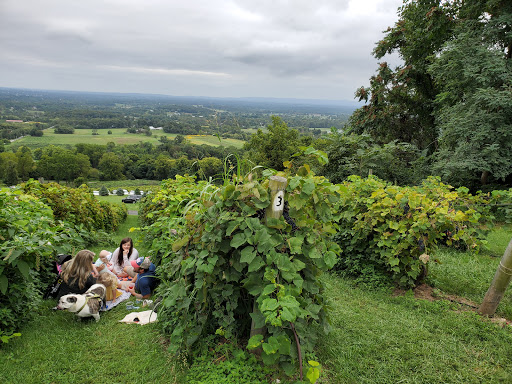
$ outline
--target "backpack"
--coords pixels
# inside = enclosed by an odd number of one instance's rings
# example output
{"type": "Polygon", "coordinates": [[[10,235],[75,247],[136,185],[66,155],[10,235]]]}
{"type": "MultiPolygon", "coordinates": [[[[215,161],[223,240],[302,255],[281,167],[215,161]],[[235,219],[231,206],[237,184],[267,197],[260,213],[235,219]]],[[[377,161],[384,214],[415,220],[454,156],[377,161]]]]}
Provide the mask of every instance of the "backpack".
{"type": "Polygon", "coordinates": [[[61,270],[61,266],[67,261],[71,260],[72,256],[64,254],[57,255],[57,260],[54,266],[54,272],[57,276],[53,283],[49,285],[44,294],[42,299],[56,298],[60,287],[62,283],[62,279],[60,275],[61,270]]]}

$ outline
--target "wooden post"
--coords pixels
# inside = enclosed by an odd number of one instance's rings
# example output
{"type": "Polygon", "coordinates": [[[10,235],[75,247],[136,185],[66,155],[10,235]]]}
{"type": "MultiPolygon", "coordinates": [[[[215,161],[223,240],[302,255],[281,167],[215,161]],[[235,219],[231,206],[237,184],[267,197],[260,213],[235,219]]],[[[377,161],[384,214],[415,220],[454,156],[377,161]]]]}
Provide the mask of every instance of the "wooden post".
{"type": "Polygon", "coordinates": [[[499,303],[503,297],[504,293],[512,278],[512,239],[509,243],[501,260],[492,282],[478,310],[479,313],[483,315],[493,315],[495,312],[499,303]]]}
{"type": "Polygon", "coordinates": [[[268,217],[279,219],[283,213],[285,200],[284,198],[284,194],[287,184],[287,179],[283,177],[277,176],[271,176],[269,182],[269,188],[271,192],[270,198],[271,204],[266,210],[266,219],[270,218],[268,217]]]}
{"type": "MultiPolygon", "coordinates": [[[[284,194],[287,184],[287,179],[283,177],[277,176],[271,176],[269,181],[270,197],[271,205],[266,209],[265,216],[266,214],[265,221],[270,217],[278,219],[280,218],[283,212],[284,208],[284,194]]],[[[266,331],[266,327],[260,328],[255,328],[254,320],[252,320],[251,326],[250,337],[259,334],[264,335],[266,331]]],[[[254,300],[253,307],[253,314],[260,310],[258,310],[256,300],[254,300]]]]}

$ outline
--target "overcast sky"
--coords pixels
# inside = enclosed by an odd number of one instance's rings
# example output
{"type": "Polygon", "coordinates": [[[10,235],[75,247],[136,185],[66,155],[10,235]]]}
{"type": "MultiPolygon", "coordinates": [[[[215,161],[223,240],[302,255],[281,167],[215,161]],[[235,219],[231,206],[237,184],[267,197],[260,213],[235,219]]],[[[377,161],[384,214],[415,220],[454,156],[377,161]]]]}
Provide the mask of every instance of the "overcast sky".
{"type": "MultiPolygon", "coordinates": [[[[383,31],[398,20],[397,11],[403,0],[113,0],[0,0],[0,87],[109,92],[166,94],[180,96],[245,97],[267,97],[312,99],[353,100],[354,91],[362,85],[367,86],[377,67],[377,60],[370,54],[383,35],[383,31]]],[[[397,57],[385,58],[395,66],[398,62],[397,57]]]]}

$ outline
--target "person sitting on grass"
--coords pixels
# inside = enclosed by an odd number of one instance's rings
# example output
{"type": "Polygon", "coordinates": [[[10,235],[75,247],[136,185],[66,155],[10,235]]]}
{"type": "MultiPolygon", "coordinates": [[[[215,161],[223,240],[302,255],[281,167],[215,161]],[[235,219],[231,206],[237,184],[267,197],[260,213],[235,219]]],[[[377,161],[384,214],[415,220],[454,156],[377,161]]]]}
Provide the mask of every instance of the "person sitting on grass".
{"type": "Polygon", "coordinates": [[[157,284],[157,279],[155,274],[156,266],[147,258],[139,257],[138,259],[130,261],[136,276],[131,280],[135,285],[127,290],[138,299],[148,299],[151,295],[157,284]]]}
{"type": "Polygon", "coordinates": [[[110,260],[112,264],[113,268],[112,270],[118,278],[134,277],[135,274],[131,265],[130,262],[136,260],[139,256],[138,250],[134,248],[132,239],[129,237],[125,237],[127,238],[122,239],[119,247],[114,251],[110,260]]]}
{"type": "Polygon", "coordinates": [[[62,296],[73,293],[78,294],[84,294],[92,285],[96,283],[96,279],[92,274],[95,268],[93,261],[95,254],[89,250],[81,250],[76,255],[76,256],[62,265],[62,270],[61,274],[63,282],[62,283],[57,294],[57,300],[59,300],[62,296]]]}

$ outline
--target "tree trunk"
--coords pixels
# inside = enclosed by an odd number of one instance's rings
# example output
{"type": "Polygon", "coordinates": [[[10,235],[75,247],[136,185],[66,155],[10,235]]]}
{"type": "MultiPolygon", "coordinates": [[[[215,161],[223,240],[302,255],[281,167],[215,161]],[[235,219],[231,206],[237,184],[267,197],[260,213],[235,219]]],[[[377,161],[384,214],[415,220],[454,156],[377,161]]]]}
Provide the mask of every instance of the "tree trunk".
{"type": "Polygon", "coordinates": [[[488,171],[483,171],[481,175],[481,185],[486,185],[488,181],[488,179],[490,172],[488,171]]]}
{"type": "Polygon", "coordinates": [[[479,313],[483,315],[492,315],[495,313],[496,309],[504,294],[506,289],[510,282],[512,277],[512,239],[508,245],[498,267],[493,280],[487,292],[481,305],[478,310],[479,313]]]}

